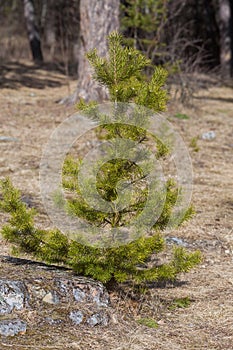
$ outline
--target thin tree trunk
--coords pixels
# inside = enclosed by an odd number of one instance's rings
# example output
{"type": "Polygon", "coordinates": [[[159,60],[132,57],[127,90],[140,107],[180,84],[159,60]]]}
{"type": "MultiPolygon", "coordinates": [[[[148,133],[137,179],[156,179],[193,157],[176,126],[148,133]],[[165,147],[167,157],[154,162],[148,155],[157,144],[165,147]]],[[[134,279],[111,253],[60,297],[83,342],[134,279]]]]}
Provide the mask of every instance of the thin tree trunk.
{"type": "Polygon", "coordinates": [[[92,69],[86,57],[86,53],[95,48],[96,48],[101,56],[106,56],[107,52],[107,37],[113,30],[117,30],[119,27],[119,0],[80,0],[80,40],[79,49],[78,72],[78,82],[77,89],[74,100],[82,98],[86,101],[93,100],[104,100],[107,96],[107,92],[96,82],[92,78],[92,69]]]}
{"type": "Polygon", "coordinates": [[[31,51],[34,62],[39,63],[43,62],[43,57],[41,48],[41,44],[40,37],[37,25],[36,24],[36,20],[35,16],[34,5],[32,0],[24,0],[24,13],[26,24],[28,35],[30,46],[31,51]]]}
{"type": "Polygon", "coordinates": [[[231,22],[231,11],[230,0],[219,0],[219,18],[220,40],[220,54],[221,72],[223,77],[225,78],[229,78],[231,74],[231,64],[232,60],[231,39],[232,41],[231,34],[231,30],[230,26],[231,22]]]}
{"type": "Polygon", "coordinates": [[[54,62],[56,43],[56,34],[55,29],[56,31],[53,15],[52,13],[50,19],[46,25],[45,32],[45,41],[49,48],[49,59],[54,62]]]}
{"type": "Polygon", "coordinates": [[[232,79],[233,77],[233,0],[230,0],[230,8],[231,12],[230,25],[230,29],[231,45],[231,73],[230,71],[231,75],[232,79]]]}

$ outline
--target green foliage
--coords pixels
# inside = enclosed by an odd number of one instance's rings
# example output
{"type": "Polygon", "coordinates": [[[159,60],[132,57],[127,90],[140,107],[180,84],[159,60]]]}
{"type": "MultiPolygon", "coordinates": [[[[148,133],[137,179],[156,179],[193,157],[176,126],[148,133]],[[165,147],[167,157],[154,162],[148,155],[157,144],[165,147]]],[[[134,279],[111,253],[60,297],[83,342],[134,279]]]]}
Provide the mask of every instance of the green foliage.
{"type": "Polygon", "coordinates": [[[200,252],[188,253],[182,248],[176,248],[174,251],[174,258],[170,263],[143,269],[138,268],[140,264],[145,266],[152,253],[158,253],[164,249],[165,243],[163,238],[159,233],[147,238],[143,237],[124,246],[101,249],[80,244],[76,241],[69,240],[60,232],[56,230],[40,230],[35,227],[33,219],[35,212],[28,208],[20,199],[20,192],[14,188],[9,179],[0,181],[0,189],[2,196],[0,203],[0,208],[12,215],[8,224],[3,226],[2,231],[3,237],[18,247],[19,252],[24,252],[32,254],[39,259],[52,263],[63,263],[73,268],[77,273],[92,277],[106,283],[112,281],[122,282],[126,280],[130,280],[139,283],[151,281],[152,282],[162,280],[174,280],[179,272],[186,272],[200,261],[200,252]],[[22,219],[18,218],[22,215],[22,219]]]}
{"type": "Polygon", "coordinates": [[[192,148],[194,152],[198,152],[200,149],[198,145],[198,144],[197,140],[198,142],[198,137],[193,137],[190,142],[190,144],[189,144],[191,148],[192,148]]]}
{"type": "Polygon", "coordinates": [[[185,114],[179,113],[177,113],[173,116],[176,118],[181,119],[186,119],[184,120],[189,119],[189,116],[185,114]]]}
{"type": "Polygon", "coordinates": [[[158,328],[158,324],[154,319],[148,318],[141,318],[137,320],[137,323],[145,326],[151,328],[158,328]]]}
{"type": "Polygon", "coordinates": [[[185,298],[180,298],[174,299],[170,306],[169,307],[170,310],[173,310],[179,308],[186,308],[190,306],[191,302],[191,301],[189,297],[183,297],[185,298]]]}
{"type": "MultiPolygon", "coordinates": [[[[10,215],[9,223],[3,227],[2,233],[5,238],[18,247],[19,251],[29,253],[44,261],[62,263],[73,268],[79,274],[89,276],[106,283],[131,281],[136,284],[159,281],[174,281],[178,273],[188,271],[199,262],[201,258],[199,252],[189,253],[182,248],[174,248],[170,261],[154,265],[150,263],[152,254],[158,254],[165,249],[165,242],[160,232],[166,227],[181,189],[177,188],[176,183],[170,179],[166,181],[166,197],[162,212],[158,220],[147,236],[139,235],[134,241],[120,246],[102,247],[85,245],[78,241],[69,239],[57,230],[42,230],[35,227],[34,221],[35,211],[28,208],[21,200],[19,191],[15,189],[10,180],[6,179],[0,182],[0,189],[2,196],[0,203],[0,208],[10,215]]],[[[109,58],[100,58],[95,50],[88,54],[89,59],[95,71],[94,78],[109,89],[110,100],[115,102],[116,115],[118,119],[116,123],[108,123],[106,116],[96,113],[96,102],[92,102],[87,105],[84,101],[79,101],[78,108],[83,111],[87,117],[106,121],[97,129],[97,136],[105,140],[111,140],[117,135],[119,139],[127,139],[139,145],[148,143],[151,147],[151,151],[157,159],[161,159],[169,153],[169,146],[164,144],[157,138],[151,135],[146,131],[147,117],[139,113],[134,115],[138,120],[138,127],[125,124],[121,117],[122,113],[121,102],[133,102],[150,108],[155,111],[164,110],[167,98],[164,88],[166,73],[162,68],[157,67],[151,80],[146,80],[142,70],[151,63],[136,50],[122,46],[122,37],[114,31],[109,37],[109,58]]],[[[68,197],[65,202],[58,193],[53,196],[57,206],[64,206],[68,213],[83,219],[91,225],[109,229],[127,226],[133,218],[137,218],[143,210],[147,199],[148,189],[146,178],[150,172],[150,165],[147,161],[148,151],[141,150],[134,161],[116,157],[99,166],[96,178],[96,188],[100,196],[114,209],[111,213],[92,209],[83,198],[78,176],[82,165],[82,159],[75,159],[69,155],[65,160],[62,171],[63,179],[63,187],[68,197]],[[132,196],[127,207],[117,209],[118,191],[120,186],[133,186],[132,196]],[[145,160],[145,165],[143,171],[136,161],[145,160]]],[[[92,190],[88,180],[84,179],[87,195],[92,190]]],[[[190,207],[185,214],[183,219],[188,219],[192,212],[190,207]]],[[[127,188],[122,200],[128,199],[127,188]]],[[[131,152],[131,147],[129,142],[127,152],[131,152]]],[[[154,214],[154,203],[151,204],[154,214]]],[[[157,200],[161,200],[159,192],[157,200]]]]}
{"type": "Polygon", "coordinates": [[[145,54],[149,57],[151,57],[153,53],[155,48],[164,45],[160,41],[159,35],[160,29],[166,21],[167,15],[167,2],[163,0],[128,0],[123,4],[121,4],[121,10],[122,14],[121,23],[121,30],[125,33],[126,37],[126,43],[129,45],[139,49],[145,54]]]}
{"type": "MultiPolygon", "coordinates": [[[[134,195],[128,207],[120,211],[110,213],[94,210],[87,205],[86,201],[82,197],[77,178],[80,162],[68,157],[64,163],[63,182],[64,188],[71,191],[75,190],[75,197],[71,199],[67,199],[66,205],[69,212],[98,225],[104,227],[108,223],[112,227],[125,225],[129,221],[129,217],[132,218],[140,214],[146,203],[148,190],[143,181],[145,176],[137,165],[133,164],[127,160],[123,160],[115,159],[104,164],[97,175],[97,182],[96,186],[101,196],[111,204],[112,201],[117,199],[117,183],[121,180],[127,180],[134,185],[134,195]]],[[[178,190],[175,183],[172,179],[168,179],[166,186],[166,198],[161,215],[154,226],[154,231],[165,229],[169,221],[172,210],[177,200],[178,190]]],[[[187,220],[192,214],[191,209],[187,209],[184,220],[187,220]]]]}
{"type": "Polygon", "coordinates": [[[167,94],[163,87],[166,81],[167,73],[162,67],[155,67],[154,72],[150,80],[143,73],[143,71],[146,67],[151,66],[151,62],[137,50],[123,46],[123,39],[121,35],[115,32],[114,32],[109,35],[108,41],[109,47],[109,54],[108,58],[99,57],[96,49],[90,52],[87,56],[95,71],[94,78],[100,83],[107,87],[109,91],[111,101],[124,102],[133,102],[139,105],[143,105],[156,111],[161,111],[165,109],[167,100],[167,94]]]}
{"type": "MultiPolygon", "coordinates": [[[[34,255],[40,259],[50,262],[63,262],[67,252],[68,239],[57,230],[45,231],[47,230],[36,229],[34,223],[34,218],[36,214],[36,210],[27,208],[26,204],[22,202],[19,190],[15,189],[10,180],[8,178],[0,181],[0,186],[2,197],[0,204],[0,209],[10,214],[10,218],[8,224],[4,225],[2,229],[2,235],[10,242],[14,244],[18,247],[18,253],[25,252],[34,255]]],[[[16,252],[16,247],[14,247],[14,251],[16,252]]]]}

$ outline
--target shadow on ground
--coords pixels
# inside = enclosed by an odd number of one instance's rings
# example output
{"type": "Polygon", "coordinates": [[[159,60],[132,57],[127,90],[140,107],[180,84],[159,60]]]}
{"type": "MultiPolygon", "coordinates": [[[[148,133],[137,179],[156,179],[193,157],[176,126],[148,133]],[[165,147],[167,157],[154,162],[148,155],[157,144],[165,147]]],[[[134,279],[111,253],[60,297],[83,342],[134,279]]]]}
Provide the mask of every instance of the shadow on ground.
{"type": "Polygon", "coordinates": [[[13,265],[30,265],[34,266],[38,268],[43,268],[47,270],[55,270],[68,271],[72,271],[72,269],[68,267],[57,265],[52,264],[48,264],[38,261],[21,258],[14,257],[5,255],[0,255],[0,259],[2,262],[9,263],[13,265]]]}
{"type": "Polygon", "coordinates": [[[64,71],[60,65],[51,63],[45,63],[41,65],[38,65],[30,63],[25,63],[13,61],[8,63],[0,65],[0,88],[17,89],[23,86],[25,87],[39,89],[44,89],[48,87],[59,87],[64,84],[65,80],[65,76],[64,71]]]}
{"type": "Polygon", "coordinates": [[[206,100],[221,101],[225,103],[233,103],[233,98],[216,97],[210,96],[194,96],[195,99],[200,100],[206,100]]]}

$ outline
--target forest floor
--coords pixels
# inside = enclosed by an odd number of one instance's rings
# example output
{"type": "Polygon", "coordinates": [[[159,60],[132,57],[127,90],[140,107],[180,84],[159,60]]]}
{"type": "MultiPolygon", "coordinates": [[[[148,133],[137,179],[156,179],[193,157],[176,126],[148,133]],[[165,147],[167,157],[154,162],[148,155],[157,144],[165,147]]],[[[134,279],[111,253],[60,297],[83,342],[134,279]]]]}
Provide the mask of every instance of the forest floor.
{"type": "MultiPolygon", "coordinates": [[[[173,236],[182,239],[190,250],[200,249],[203,257],[202,263],[190,272],[179,276],[179,283],[163,288],[153,288],[139,303],[126,297],[122,301],[115,293],[111,294],[113,307],[118,315],[108,328],[98,327],[94,328],[74,327],[70,324],[65,327],[50,326],[40,332],[32,331],[20,336],[0,340],[1,350],[12,349],[67,349],[138,350],[149,349],[174,350],[179,349],[218,350],[229,350],[233,348],[233,183],[233,88],[213,83],[197,91],[191,107],[185,107],[176,102],[170,102],[168,109],[169,119],[182,136],[189,150],[192,159],[194,176],[193,185],[193,204],[197,213],[190,221],[174,232],[173,236]],[[152,328],[139,324],[138,318],[154,318],[158,327],[152,328]],[[187,297],[191,302],[188,307],[179,307],[174,300],[187,297]],[[202,134],[210,131],[215,131],[215,138],[208,140],[202,139],[202,134]],[[177,113],[186,114],[188,119],[178,119],[177,113]]],[[[13,139],[0,140],[0,177],[10,176],[14,184],[22,191],[24,198],[39,210],[38,226],[49,227],[50,223],[42,206],[39,183],[39,166],[43,148],[53,130],[65,119],[75,111],[74,107],[60,104],[56,102],[70,93],[64,75],[48,67],[38,68],[26,61],[19,63],[12,62],[0,67],[0,136],[7,136],[13,139]]],[[[1,273],[11,270],[17,273],[18,278],[24,279],[25,269],[2,260],[1,265],[1,273]]],[[[0,238],[0,256],[10,255],[10,245],[0,238]]],[[[70,90],[75,91],[76,82],[70,80],[70,90]]],[[[6,221],[6,217],[1,213],[0,226],[6,221]]]]}

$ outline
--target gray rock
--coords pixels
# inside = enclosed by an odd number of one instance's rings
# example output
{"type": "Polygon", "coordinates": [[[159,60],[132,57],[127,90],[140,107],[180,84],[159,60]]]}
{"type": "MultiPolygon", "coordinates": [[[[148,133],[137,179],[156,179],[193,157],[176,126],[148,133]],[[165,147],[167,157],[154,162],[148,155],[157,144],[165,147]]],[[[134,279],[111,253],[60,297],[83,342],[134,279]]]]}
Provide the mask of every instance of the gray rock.
{"type": "Polygon", "coordinates": [[[55,325],[63,323],[63,320],[59,319],[54,319],[51,317],[45,317],[45,321],[49,323],[51,325],[55,325]]]}
{"type": "Polygon", "coordinates": [[[68,292],[69,294],[69,289],[66,283],[65,282],[65,281],[57,279],[55,280],[55,284],[58,288],[61,294],[62,293],[63,295],[67,295],[68,292]]]}
{"type": "Polygon", "coordinates": [[[110,302],[109,295],[105,292],[103,288],[91,288],[91,293],[93,297],[93,300],[99,307],[102,306],[106,307],[109,306],[110,302]]]}
{"type": "Polygon", "coordinates": [[[86,326],[107,325],[110,319],[109,314],[110,298],[108,292],[102,283],[83,277],[64,277],[64,274],[58,271],[56,275],[48,278],[43,276],[35,278],[26,277],[23,282],[16,280],[0,279],[0,335],[13,335],[26,331],[26,323],[18,319],[18,311],[23,309],[24,314],[28,316],[28,320],[33,315],[35,321],[39,323],[44,322],[51,325],[56,325],[63,324],[69,319],[76,325],[85,324],[86,326]],[[7,319],[4,315],[11,314],[11,320],[7,319]]]}
{"type": "Polygon", "coordinates": [[[92,315],[92,316],[87,319],[87,323],[88,325],[93,327],[97,325],[100,325],[107,326],[109,322],[109,318],[105,313],[101,312],[97,313],[96,313],[92,315]]]}
{"type": "Polygon", "coordinates": [[[73,288],[73,295],[75,300],[79,302],[83,302],[84,301],[86,296],[85,294],[80,288],[76,287],[77,288],[73,288]]]}
{"type": "Polygon", "coordinates": [[[202,134],[202,139],[205,140],[213,140],[216,136],[215,132],[214,131],[210,131],[202,134]]]}
{"type": "Polygon", "coordinates": [[[14,310],[12,309],[20,310],[24,307],[26,302],[27,302],[28,296],[25,284],[23,282],[19,281],[0,280],[0,315],[8,314],[12,312],[14,310]]]}
{"type": "Polygon", "coordinates": [[[84,315],[83,314],[81,311],[71,311],[69,317],[76,325],[79,325],[83,320],[84,315]]]}
{"type": "Polygon", "coordinates": [[[13,137],[7,136],[0,136],[0,141],[6,142],[10,141],[13,142],[17,142],[20,140],[18,139],[13,137]]]}
{"type": "Polygon", "coordinates": [[[175,237],[167,237],[166,240],[167,243],[170,243],[175,244],[180,246],[184,246],[185,247],[189,245],[183,240],[179,238],[175,237]]]}
{"type": "Polygon", "coordinates": [[[81,303],[93,303],[99,307],[108,307],[110,304],[110,300],[109,295],[105,287],[101,283],[88,279],[79,277],[72,281],[62,279],[56,280],[55,284],[58,288],[59,294],[62,294],[65,298],[69,300],[73,297],[74,301],[81,303]]]}
{"type": "Polygon", "coordinates": [[[19,319],[16,319],[12,320],[6,320],[0,321],[0,335],[5,336],[13,336],[19,333],[24,332],[22,333],[26,332],[27,326],[26,322],[23,321],[19,319]]]}
{"type": "Polygon", "coordinates": [[[46,295],[47,293],[45,289],[38,285],[30,285],[30,291],[33,296],[34,297],[39,299],[43,299],[46,295]]]}
{"type": "Polygon", "coordinates": [[[95,303],[98,307],[106,307],[110,305],[110,300],[109,295],[104,286],[100,284],[94,284],[88,283],[90,284],[85,283],[87,284],[78,284],[80,285],[74,287],[73,290],[73,295],[76,301],[81,302],[95,303]]]}
{"type": "Polygon", "coordinates": [[[44,302],[51,304],[58,304],[59,302],[59,298],[56,292],[54,291],[50,292],[48,292],[44,297],[42,300],[44,302]]]}

